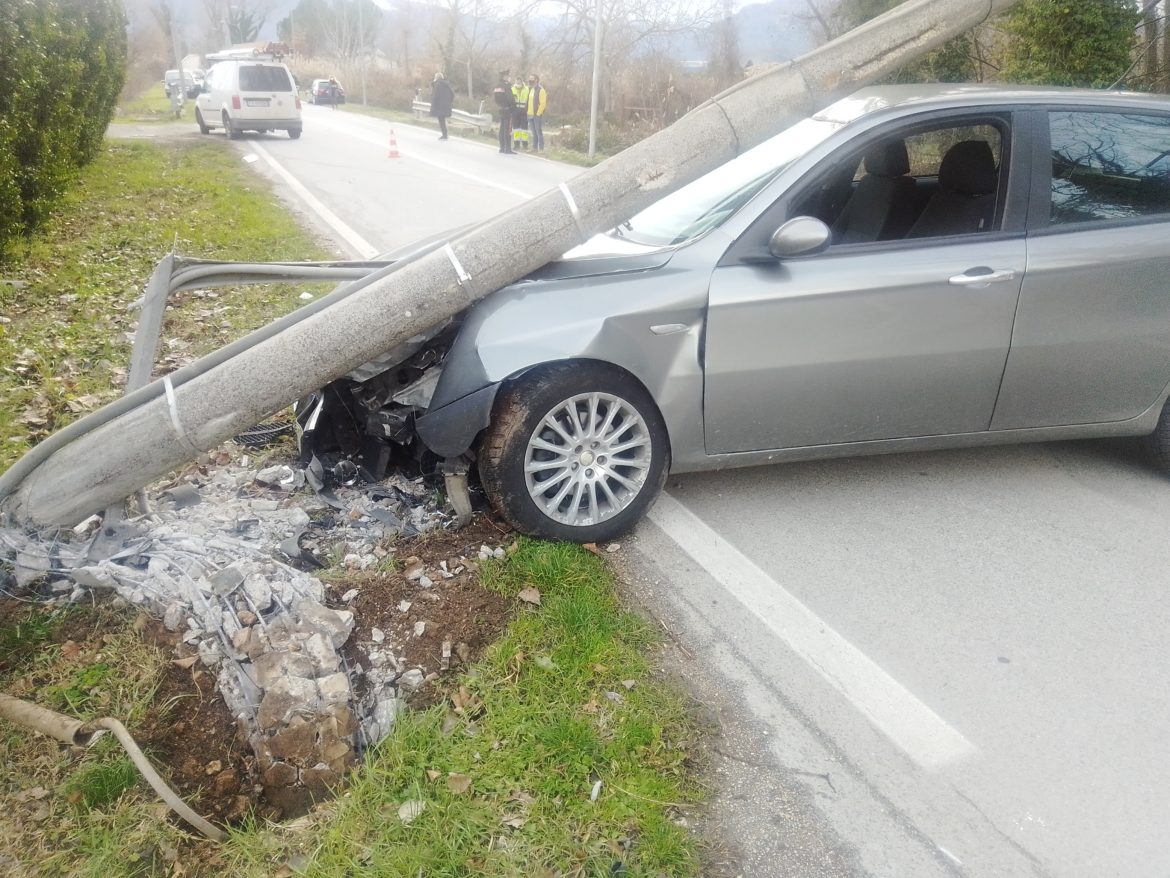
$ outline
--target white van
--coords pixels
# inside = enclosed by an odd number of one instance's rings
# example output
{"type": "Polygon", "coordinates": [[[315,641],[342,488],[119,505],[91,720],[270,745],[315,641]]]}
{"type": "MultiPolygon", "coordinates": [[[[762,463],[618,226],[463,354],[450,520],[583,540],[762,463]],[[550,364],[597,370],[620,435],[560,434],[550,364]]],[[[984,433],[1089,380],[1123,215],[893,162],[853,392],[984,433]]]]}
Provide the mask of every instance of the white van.
{"type": "Polygon", "coordinates": [[[282,62],[253,59],[217,61],[207,72],[199,95],[196,100],[196,119],[200,132],[206,134],[212,129],[222,127],[229,138],[237,139],[244,130],[261,131],[285,130],[292,139],[299,138],[302,132],[301,104],[292,75],[282,62]]]}

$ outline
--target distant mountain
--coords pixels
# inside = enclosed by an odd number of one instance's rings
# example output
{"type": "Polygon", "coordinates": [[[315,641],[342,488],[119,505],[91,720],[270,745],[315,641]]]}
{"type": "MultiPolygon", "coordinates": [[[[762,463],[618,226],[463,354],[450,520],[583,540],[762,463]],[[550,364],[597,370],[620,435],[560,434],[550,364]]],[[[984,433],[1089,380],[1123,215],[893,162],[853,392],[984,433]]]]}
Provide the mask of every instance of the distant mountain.
{"type": "MultiPolygon", "coordinates": [[[[815,46],[815,38],[808,21],[798,15],[807,11],[807,6],[800,0],[772,0],[744,6],[732,16],[738,38],[740,62],[744,65],[788,60],[805,53],[815,46]]],[[[693,69],[700,69],[710,61],[716,44],[718,25],[713,25],[698,32],[657,39],[648,44],[657,50],[662,51],[693,69]]]]}
{"type": "Polygon", "coordinates": [[[788,60],[810,51],[818,43],[812,25],[805,17],[809,7],[801,0],[772,0],[768,2],[744,6],[734,16],[738,35],[741,61],[758,63],[788,60]]]}

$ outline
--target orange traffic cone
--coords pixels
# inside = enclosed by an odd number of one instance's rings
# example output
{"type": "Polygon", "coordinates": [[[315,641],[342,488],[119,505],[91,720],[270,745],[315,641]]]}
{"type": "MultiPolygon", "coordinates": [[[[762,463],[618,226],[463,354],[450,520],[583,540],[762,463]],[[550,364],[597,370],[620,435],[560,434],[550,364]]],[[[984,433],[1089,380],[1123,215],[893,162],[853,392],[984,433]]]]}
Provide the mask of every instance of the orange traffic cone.
{"type": "Polygon", "coordinates": [[[398,148],[395,135],[393,129],[391,129],[389,140],[389,147],[388,158],[399,158],[400,154],[398,148]]]}

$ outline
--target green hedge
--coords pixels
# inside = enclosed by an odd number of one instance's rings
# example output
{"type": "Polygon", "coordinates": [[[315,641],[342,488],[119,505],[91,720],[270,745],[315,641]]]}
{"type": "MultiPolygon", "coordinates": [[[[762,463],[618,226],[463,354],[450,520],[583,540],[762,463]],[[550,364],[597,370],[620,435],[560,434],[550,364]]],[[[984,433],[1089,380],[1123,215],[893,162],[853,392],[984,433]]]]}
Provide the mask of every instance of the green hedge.
{"type": "Polygon", "coordinates": [[[11,243],[43,222],[79,167],[93,159],[98,153],[124,80],[127,44],[125,14],[120,0],[1,0],[0,5],[0,262],[11,253],[11,243]]]}

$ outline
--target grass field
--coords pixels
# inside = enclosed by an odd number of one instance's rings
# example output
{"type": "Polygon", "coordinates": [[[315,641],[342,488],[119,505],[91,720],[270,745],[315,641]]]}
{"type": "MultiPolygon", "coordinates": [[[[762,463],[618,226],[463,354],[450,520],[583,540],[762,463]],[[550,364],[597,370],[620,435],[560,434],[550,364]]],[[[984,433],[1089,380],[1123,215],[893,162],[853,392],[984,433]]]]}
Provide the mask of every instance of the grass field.
{"type": "MultiPolygon", "coordinates": [[[[137,98],[119,106],[113,123],[138,123],[156,121],[160,122],[175,121],[176,118],[171,100],[166,96],[162,83],[158,82],[137,98]]],[[[194,124],[194,113],[195,101],[189,98],[184,100],[183,107],[178,119],[194,124]]]]}
{"type": "MultiPolygon", "coordinates": [[[[32,443],[121,393],[136,314],[128,306],[139,297],[157,261],[174,247],[180,254],[209,258],[303,260],[330,256],[315,237],[304,232],[257,178],[241,166],[228,144],[213,139],[159,144],[141,141],[108,141],[99,160],[87,167],[44,231],[28,241],[1,275],[0,299],[0,468],[6,467],[32,443]]],[[[181,359],[206,352],[299,306],[299,289],[286,284],[181,294],[169,309],[160,357],[181,359]]]]}

